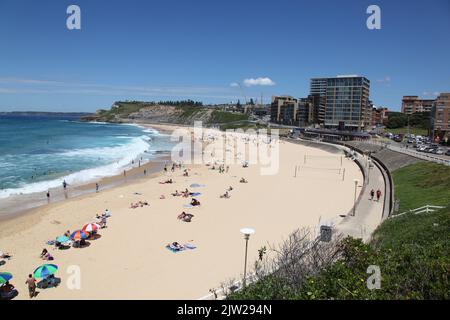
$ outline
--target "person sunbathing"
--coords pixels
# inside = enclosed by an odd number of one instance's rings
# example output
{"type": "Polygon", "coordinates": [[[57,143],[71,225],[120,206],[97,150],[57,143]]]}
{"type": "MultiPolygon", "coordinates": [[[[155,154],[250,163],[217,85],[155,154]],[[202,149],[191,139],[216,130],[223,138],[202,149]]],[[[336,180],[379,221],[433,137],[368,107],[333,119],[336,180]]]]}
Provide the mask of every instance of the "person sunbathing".
{"type": "Polygon", "coordinates": [[[193,198],[192,197],[191,204],[193,206],[199,206],[200,204],[200,203],[197,199],[193,198]]]}
{"type": "Polygon", "coordinates": [[[40,258],[47,261],[54,260],[53,256],[49,253],[47,249],[44,248],[40,256],[40,258]]]}
{"type": "Polygon", "coordinates": [[[177,190],[173,193],[171,194],[174,196],[179,196],[182,194],[177,191],[179,190],[177,190]]]}
{"type": "MultiPolygon", "coordinates": [[[[130,208],[134,209],[139,207],[139,204],[137,203],[131,203],[130,206],[130,208]]],[[[99,219],[98,217],[97,219],[99,219]]]]}
{"type": "Polygon", "coordinates": [[[46,255],[48,254],[48,250],[45,248],[44,248],[41,253],[40,256],[40,258],[42,258],[46,255]]]}
{"type": "Polygon", "coordinates": [[[185,214],[184,219],[183,217],[182,221],[187,222],[191,222],[192,219],[194,215],[192,214],[185,214]]]}
{"type": "Polygon", "coordinates": [[[184,248],[182,245],[177,242],[172,242],[174,243],[169,244],[170,248],[174,249],[172,250],[176,250],[178,251],[184,248]]]}
{"type": "Polygon", "coordinates": [[[227,190],[230,191],[234,190],[233,189],[231,185],[227,190]]]}
{"type": "Polygon", "coordinates": [[[71,234],[70,231],[70,230],[67,230],[64,234],[64,236],[68,237],[69,239],[71,234]]]}
{"type": "Polygon", "coordinates": [[[230,196],[227,190],[225,193],[226,194],[221,195],[220,198],[230,198],[230,196]]]}
{"type": "Polygon", "coordinates": [[[242,177],[239,182],[242,183],[248,183],[248,181],[244,178],[242,177]]]}
{"type": "Polygon", "coordinates": [[[8,253],[2,253],[0,256],[0,258],[7,259],[8,259],[8,260],[12,258],[12,256],[8,253]]]}

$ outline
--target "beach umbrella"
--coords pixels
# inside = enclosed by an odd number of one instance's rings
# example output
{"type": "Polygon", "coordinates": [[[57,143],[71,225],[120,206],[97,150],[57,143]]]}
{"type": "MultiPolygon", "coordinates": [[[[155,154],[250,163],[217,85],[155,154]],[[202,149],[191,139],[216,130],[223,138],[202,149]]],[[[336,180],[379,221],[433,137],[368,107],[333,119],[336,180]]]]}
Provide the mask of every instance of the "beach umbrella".
{"type": "Polygon", "coordinates": [[[73,240],[80,240],[85,239],[89,237],[88,233],[82,230],[78,230],[74,232],[73,232],[70,237],[73,240]]]}
{"type": "Polygon", "coordinates": [[[46,278],[46,277],[55,273],[59,267],[53,264],[44,264],[37,268],[33,273],[34,277],[37,278],[46,278]]]}
{"type": "Polygon", "coordinates": [[[92,232],[98,230],[100,227],[101,226],[95,223],[88,223],[90,224],[86,224],[82,229],[82,231],[88,232],[92,232]]]}
{"type": "Polygon", "coordinates": [[[3,284],[10,280],[13,277],[11,273],[5,272],[1,272],[0,275],[0,283],[3,284]]]}
{"type": "Polygon", "coordinates": [[[61,243],[65,243],[71,240],[70,239],[70,238],[66,236],[58,236],[56,239],[57,242],[61,243]]]}

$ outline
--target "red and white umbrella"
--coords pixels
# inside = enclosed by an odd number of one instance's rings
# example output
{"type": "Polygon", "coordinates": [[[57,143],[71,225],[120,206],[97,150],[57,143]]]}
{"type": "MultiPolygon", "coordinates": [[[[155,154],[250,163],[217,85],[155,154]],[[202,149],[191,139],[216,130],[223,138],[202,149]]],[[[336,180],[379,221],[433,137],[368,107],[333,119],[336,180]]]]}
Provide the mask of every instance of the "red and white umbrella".
{"type": "Polygon", "coordinates": [[[88,223],[90,224],[86,224],[82,229],[83,231],[88,232],[93,232],[99,229],[100,229],[100,225],[99,225],[95,223],[88,223]]]}

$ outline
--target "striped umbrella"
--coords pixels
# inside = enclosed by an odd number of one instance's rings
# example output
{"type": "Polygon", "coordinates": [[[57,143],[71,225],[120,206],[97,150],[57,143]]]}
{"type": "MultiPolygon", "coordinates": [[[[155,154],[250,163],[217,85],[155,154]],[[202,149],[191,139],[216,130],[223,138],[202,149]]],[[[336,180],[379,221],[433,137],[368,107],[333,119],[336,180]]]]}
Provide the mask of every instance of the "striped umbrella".
{"type": "Polygon", "coordinates": [[[56,238],[56,241],[60,243],[65,243],[71,240],[70,239],[70,238],[66,236],[60,236],[56,238]]]}
{"type": "Polygon", "coordinates": [[[100,227],[101,226],[95,223],[88,223],[90,224],[86,224],[82,229],[82,231],[88,232],[92,232],[98,230],[100,227]]]}
{"type": "Polygon", "coordinates": [[[88,238],[89,236],[86,231],[80,230],[76,230],[78,231],[73,232],[70,237],[71,239],[76,241],[79,240],[88,238]]]}
{"type": "Polygon", "coordinates": [[[13,277],[11,273],[5,272],[1,272],[0,275],[0,283],[3,284],[10,280],[13,277]]]}
{"type": "Polygon", "coordinates": [[[45,264],[43,265],[42,265],[36,269],[35,270],[33,274],[35,278],[46,278],[46,277],[55,273],[59,267],[53,264],[45,264]]]}

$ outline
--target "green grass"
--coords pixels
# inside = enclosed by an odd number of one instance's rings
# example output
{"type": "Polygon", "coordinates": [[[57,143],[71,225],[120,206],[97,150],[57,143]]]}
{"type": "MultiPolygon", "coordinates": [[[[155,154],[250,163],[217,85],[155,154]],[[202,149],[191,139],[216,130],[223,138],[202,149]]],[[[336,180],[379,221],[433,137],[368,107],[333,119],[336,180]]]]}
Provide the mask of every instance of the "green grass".
{"type": "MultiPolygon", "coordinates": [[[[410,134],[425,136],[428,136],[428,129],[416,128],[411,127],[410,130],[410,134]]],[[[404,128],[389,129],[385,129],[385,132],[389,132],[393,134],[401,134],[406,135],[407,131],[408,131],[406,127],[402,127],[404,128]]]]}
{"type": "Polygon", "coordinates": [[[196,114],[205,112],[207,110],[205,109],[200,107],[190,106],[187,106],[183,107],[177,107],[177,109],[182,110],[182,112],[179,117],[182,121],[195,116],[196,114]]]}
{"type": "Polygon", "coordinates": [[[399,169],[393,172],[395,197],[400,200],[400,206],[399,211],[402,212],[429,204],[430,205],[441,205],[445,206],[450,205],[450,167],[444,165],[428,162],[420,162],[399,169]]]}
{"type": "Polygon", "coordinates": [[[417,246],[427,246],[433,243],[445,243],[449,241],[450,219],[450,208],[448,207],[432,213],[428,213],[416,214],[410,213],[397,217],[389,219],[382,223],[373,236],[372,243],[377,247],[391,248],[400,246],[404,244],[413,244],[417,246]]]}
{"type": "Polygon", "coordinates": [[[211,123],[225,123],[237,121],[244,121],[249,119],[249,116],[245,114],[241,113],[235,113],[223,111],[216,110],[212,112],[210,120],[211,123]]]}

